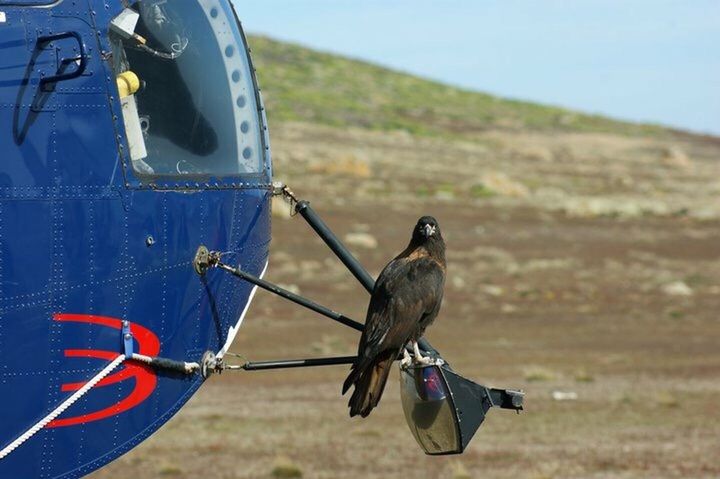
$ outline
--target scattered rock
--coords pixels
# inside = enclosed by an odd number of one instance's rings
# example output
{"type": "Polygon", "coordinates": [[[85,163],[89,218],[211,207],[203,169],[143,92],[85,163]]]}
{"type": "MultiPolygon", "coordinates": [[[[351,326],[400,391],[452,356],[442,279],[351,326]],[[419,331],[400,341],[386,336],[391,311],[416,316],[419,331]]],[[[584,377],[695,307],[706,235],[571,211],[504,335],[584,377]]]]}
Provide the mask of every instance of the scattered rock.
{"type": "Polygon", "coordinates": [[[310,165],[308,170],[313,173],[319,173],[325,175],[334,175],[365,179],[372,177],[372,172],[368,162],[354,154],[348,154],[333,160],[318,162],[310,165]]]}
{"type": "Polygon", "coordinates": [[[272,251],[272,261],[280,263],[285,262],[294,261],[296,257],[286,251],[277,248],[272,251]]]}
{"type": "Polygon", "coordinates": [[[701,205],[695,209],[690,212],[691,216],[702,221],[711,221],[717,219],[720,215],[720,209],[718,206],[708,205],[701,205]]]}
{"type": "Polygon", "coordinates": [[[484,293],[490,296],[497,297],[502,296],[504,293],[504,289],[501,287],[495,285],[487,284],[489,285],[484,285],[480,286],[480,290],[484,293]]]}
{"type": "Polygon", "coordinates": [[[164,465],[158,470],[158,475],[164,477],[179,477],[183,475],[183,470],[177,466],[171,465],[164,465]]]}
{"type": "Polygon", "coordinates": [[[540,146],[530,146],[517,151],[517,152],[520,157],[533,161],[537,161],[549,163],[553,161],[554,157],[553,153],[550,149],[540,146]]]}
{"type": "Polygon", "coordinates": [[[315,260],[301,260],[299,266],[300,270],[304,273],[312,273],[322,269],[323,267],[323,263],[319,261],[315,260]]]}
{"type": "Polygon", "coordinates": [[[458,461],[454,461],[456,462],[451,463],[452,475],[452,479],[471,479],[471,475],[462,463],[458,461]]]}
{"type": "Polygon", "coordinates": [[[538,259],[532,259],[521,265],[521,270],[525,272],[540,271],[555,269],[563,270],[564,269],[574,269],[577,265],[577,261],[572,258],[540,258],[538,259]]]}
{"type": "Polygon", "coordinates": [[[481,183],[475,184],[471,186],[469,191],[470,195],[474,198],[490,198],[496,195],[496,193],[485,185],[481,183]]]}
{"type": "Polygon", "coordinates": [[[661,216],[668,216],[672,211],[665,202],[648,198],[643,199],[614,197],[578,197],[574,198],[568,198],[560,208],[569,216],[583,218],[606,217],[631,218],[641,217],[646,215],[661,216]]]}
{"type": "Polygon", "coordinates": [[[466,285],[466,281],[460,276],[458,275],[454,275],[451,280],[451,282],[452,286],[456,289],[464,289],[466,285]]]}
{"type": "Polygon", "coordinates": [[[501,306],[501,312],[505,314],[510,314],[516,312],[518,308],[512,304],[506,303],[501,306]]]}
{"type": "Polygon", "coordinates": [[[562,114],[559,118],[557,122],[561,125],[565,126],[569,126],[573,124],[577,121],[578,117],[578,115],[574,113],[568,113],[570,112],[562,114]]]}
{"type": "Polygon", "coordinates": [[[347,349],[348,345],[340,337],[332,335],[322,335],[321,339],[310,344],[314,352],[323,355],[337,355],[347,349]]]}
{"type": "Polygon", "coordinates": [[[477,235],[481,236],[486,234],[487,233],[487,229],[483,226],[475,226],[473,229],[474,233],[477,235]]]}
{"type": "Polygon", "coordinates": [[[692,162],[688,155],[679,147],[675,146],[672,146],[667,148],[663,151],[662,156],[663,161],[666,165],[675,167],[684,168],[688,168],[692,167],[692,162]]]}
{"type": "Polygon", "coordinates": [[[369,232],[372,228],[371,225],[364,223],[356,223],[353,227],[353,229],[357,232],[361,232],[365,233],[369,232]]]}
{"type": "Polygon", "coordinates": [[[680,403],[676,396],[673,393],[666,391],[656,394],[655,398],[655,402],[660,406],[668,408],[676,408],[680,406],[680,403]]]}
{"type": "Polygon", "coordinates": [[[288,458],[281,457],[276,460],[275,465],[271,472],[271,476],[276,479],[281,479],[302,478],[303,476],[302,470],[288,458]]]}
{"type": "Polygon", "coordinates": [[[442,189],[444,190],[439,190],[435,192],[434,197],[436,199],[443,202],[450,202],[454,200],[455,199],[455,195],[453,191],[446,190],[442,189]]]}
{"type": "Polygon", "coordinates": [[[272,270],[274,275],[281,275],[284,277],[292,277],[300,273],[300,269],[297,263],[293,261],[289,261],[285,262],[273,259],[272,270]]]}
{"type": "Polygon", "coordinates": [[[626,173],[612,173],[609,178],[610,184],[616,187],[623,188],[631,188],[635,185],[635,181],[632,176],[626,173]]]}
{"type": "Polygon", "coordinates": [[[576,382],[582,382],[587,383],[594,382],[595,378],[587,371],[583,369],[578,369],[575,373],[574,377],[576,382]]]}
{"type": "Polygon", "coordinates": [[[283,284],[279,283],[278,286],[295,294],[300,294],[300,289],[298,285],[292,284],[283,284]]]}
{"type": "Polygon", "coordinates": [[[663,286],[662,289],[664,293],[670,296],[693,296],[693,290],[685,283],[681,281],[675,281],[677,282],[670,283],[663,286]]]}
{"type": "Polygon", "coordinates": [[[311,280],[316,278],[322,275],[323,277],[325,274],[325,270],[322,262],[314,260],[301,260],[298,267],[300,274],[299,281],[307,280],[311,280]]]}
{"type": "Polygon", "coordinates": [[[515,263],[514,257],[510,252],[503,249],[487,246],[478,246],[469,252],[465,253],[463,259],[478,259],[484,269],[485,264],[502,265],[506,265],[510,263],[515,263]]]}
{"type": "Polygon", "coordinates": [[[512,197],[524,198],[530,195],[529,189],[521,183],[511,179],[506,174],[498,172],[490,172],[483,175],[481,179],[481,182],[484,187],[498,195],[512,197]]]}
{"type": "Polygon", "coordinates": [[[378,242],[376,238],[368,233],[350,233],[344,236],[345,242],[349,245],[363,248],[368,249],[374,249],[378,247],[378,242]]]}
{"type": "Polygon", "coordinates": [[[291,218],[291,206],[281,197],[276,196],[272,198],[271,208],[272,210],[272,215],[274,218],[283,219],[283,220],[291,218]]]}
{"type": "Polygon", "coordinates": [[[533,366],[525,369],[524,374],[526,380],[530,382],[534,382],[547,381],[555,379],[557,375],[552,371],[546,368],[538,366],[533,366]]]}
{"type": "Polygon", "coordinates": [[[384,433],[377,429],[359,429],[352,433],[354,434],[363,437],[376,438],[380,438],[384,436],[384,433]]]}
{"type": "Polygon", "coordinates": [[[560,188],[554,187],[543,186],[535,190],[535,197],[545,200],[556,201],[560,201],[568,196],[566,192],[560,188]]]}
{"type": "Polygon", "coordinates": [[[571,391],[552,391],[552,398],[556,401],[573,401],[578,399],[578,393],[571,391]]]}

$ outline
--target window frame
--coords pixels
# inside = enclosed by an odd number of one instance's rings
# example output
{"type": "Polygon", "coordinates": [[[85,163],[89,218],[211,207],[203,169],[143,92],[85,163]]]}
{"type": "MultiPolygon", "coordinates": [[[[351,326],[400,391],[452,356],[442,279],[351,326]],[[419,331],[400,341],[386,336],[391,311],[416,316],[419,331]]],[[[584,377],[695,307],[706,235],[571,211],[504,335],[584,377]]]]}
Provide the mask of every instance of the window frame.
{"type": "Polygon", "coordinates": [[[0,7],[10,7],[33,8],[51,8],[56,6],[65,0],[0,0],[0,7]]]}
{"type": "MultiPolygon", "coordinates": [[[[221,8],[227,8],[234,19],[242,41],[249,68],[259,125],[261,166],[259,172],[247,173],[238,173],[222,176],[209,173],[178,175],[144,175],[133,168],[130,156],[117,86],[110,62],[105,62],[109,72],[109,92],[118,143],[119,154],[125,179],[125,187],[134,190],[153,190],[160,191],[177,190],[192,191],[203,190],[272,189],[272,162],[266,113],[253,62],[250,47],[234,6],[229,0],[219,0],[221,8]]],[[[104,35],[109,39],[109,21],[104,35]]],[[[231,97],[227,101],[233,101],[231,97]]]]}

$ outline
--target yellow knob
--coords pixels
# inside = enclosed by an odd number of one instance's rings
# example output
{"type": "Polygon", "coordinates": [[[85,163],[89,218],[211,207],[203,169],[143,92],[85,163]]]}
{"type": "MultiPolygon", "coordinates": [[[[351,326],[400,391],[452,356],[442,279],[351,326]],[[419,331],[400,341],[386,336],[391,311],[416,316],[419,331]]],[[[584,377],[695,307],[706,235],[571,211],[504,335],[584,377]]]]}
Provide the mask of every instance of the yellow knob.
{"type": "Polygon", "coordinates": [[[131,95],[135,93],[139,90],[140,86],[140,79],[134,72],[130,71],[126,71],[118,75],[116,79],[120,97],[123,98],[131,95]]]}

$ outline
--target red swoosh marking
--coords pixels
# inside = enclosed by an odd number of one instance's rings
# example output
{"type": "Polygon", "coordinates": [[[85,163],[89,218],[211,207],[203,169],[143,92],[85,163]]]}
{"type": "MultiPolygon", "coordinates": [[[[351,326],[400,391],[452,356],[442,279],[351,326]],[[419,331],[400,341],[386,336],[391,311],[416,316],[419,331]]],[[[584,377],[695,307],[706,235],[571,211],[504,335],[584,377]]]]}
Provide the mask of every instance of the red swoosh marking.
{"type": "MultiPolygon", "coordinates": [[[[157,379],[152,368],[147,365],[127,362],[123,369],[116,373],[110,375],[98,383],[95,387],[104,387],[134,378],[136,382],[135,388],[128,396],[111,406],[95,412],[69,418],[57,419],[48,424],[48,428],[64,427],[87,423],[100,420],[120,414],[133,408],[145,401],[153,392],[157,383],[157,379]]],[[[136,324],[131,324],[131,331],[139,347],[139,353],[148,356],[157,356],[160,350],[160,343],[156,335],[148,329],[136,324]]],[[[122,330],[122,320],[103,316],[71,314],[54,314],[54,320],[62,322],[72,322],[85,323],[103,326],[118,330],[122,330]]],[[[101,359],[111,361],[118,357],[118,353],[114,352],[95,350],[65,350],[65,357],[81,357],[101,359]]],[[[62,384],[62,391],[66,392],[80,390],[86,382],[62,384]]]]}

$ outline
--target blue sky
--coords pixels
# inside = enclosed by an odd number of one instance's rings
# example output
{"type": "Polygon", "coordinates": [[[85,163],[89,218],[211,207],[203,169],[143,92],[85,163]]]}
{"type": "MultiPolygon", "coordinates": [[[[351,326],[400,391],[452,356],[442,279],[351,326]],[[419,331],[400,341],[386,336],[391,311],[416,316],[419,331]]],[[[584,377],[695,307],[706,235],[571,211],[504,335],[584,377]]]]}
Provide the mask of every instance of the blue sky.
{"type": "Polygon", "coordinates": [[[245,28],[249,31],[371,61],[453,84],[502,96],[554,104],[631,120],[655,122],[701,132],[720,134],[720,0],[338,0],[234,0],[245,28]]]}

